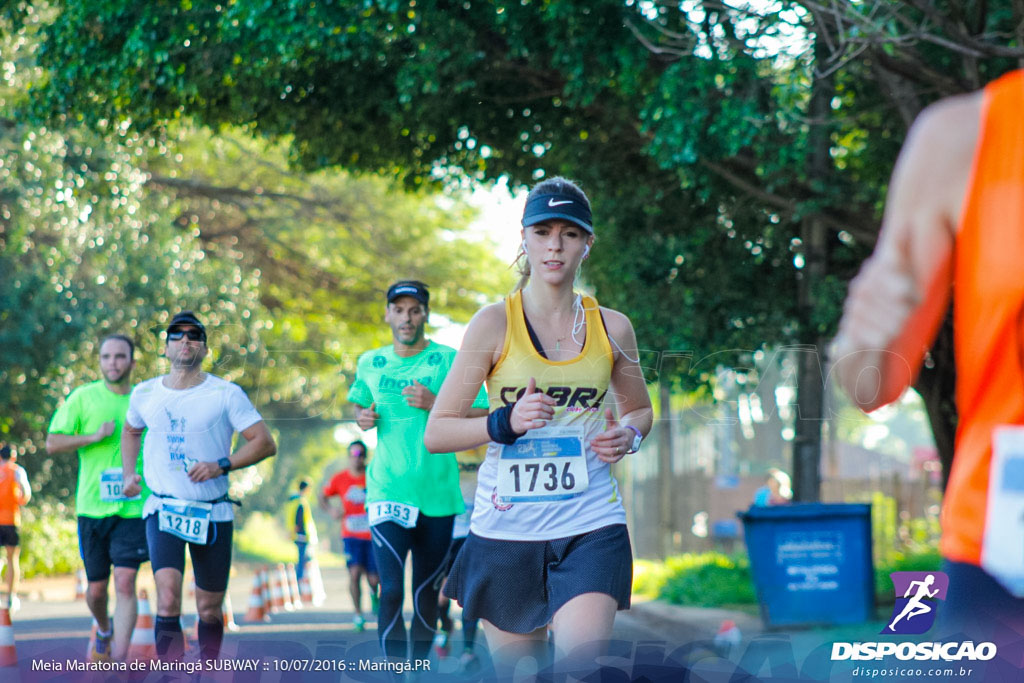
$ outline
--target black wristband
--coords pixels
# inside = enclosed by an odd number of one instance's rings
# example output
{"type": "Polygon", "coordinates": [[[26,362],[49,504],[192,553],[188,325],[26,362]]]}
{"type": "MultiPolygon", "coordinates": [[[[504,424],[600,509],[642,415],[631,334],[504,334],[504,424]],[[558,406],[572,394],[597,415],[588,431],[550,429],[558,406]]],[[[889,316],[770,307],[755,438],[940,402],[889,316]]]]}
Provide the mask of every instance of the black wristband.
{"type": "Polygon", "coordinates": [[[493,442],[510,445],[515,443],[517,439],[525,433],[516,433],[511,426],[511,415],[514,405],[508,405],[491,412],[488,416],[487,427],[488,434],[493,442]]]}

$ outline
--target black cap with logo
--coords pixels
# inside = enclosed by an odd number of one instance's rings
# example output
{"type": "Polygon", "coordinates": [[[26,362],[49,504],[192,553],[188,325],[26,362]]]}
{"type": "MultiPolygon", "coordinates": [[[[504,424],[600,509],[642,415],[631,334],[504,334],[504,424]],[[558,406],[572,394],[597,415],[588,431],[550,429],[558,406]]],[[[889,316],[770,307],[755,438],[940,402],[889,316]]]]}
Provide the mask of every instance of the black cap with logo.
{"type": "Polygon", "coordinates": [[[202,333],[202,341],[206,343],[206,331],[204,326],[192,311],[187,310],[180,312],[174,316],[168,325],[166,331],[171,332],[180,326],[189,325],[196,327],[202,333]]]}
{"type": "Polygon", "coordinates": [[[387,303],[391,303],[398,298],[404,296],[411,296],[425,306],[429,305],[429,292],[426,284],[419,281],[411,280],[403,280],[395,283],[388,289],[386,297],[387,303]]]}
{"type": "Polygon", "coordinates": [[[525,207],[521,223],[524,228],[554,219],[561,219],[569,221],[590,233],[594,233],[590,208],[577,197],[567,194],[543,194],[529,199],[525,207]]]}

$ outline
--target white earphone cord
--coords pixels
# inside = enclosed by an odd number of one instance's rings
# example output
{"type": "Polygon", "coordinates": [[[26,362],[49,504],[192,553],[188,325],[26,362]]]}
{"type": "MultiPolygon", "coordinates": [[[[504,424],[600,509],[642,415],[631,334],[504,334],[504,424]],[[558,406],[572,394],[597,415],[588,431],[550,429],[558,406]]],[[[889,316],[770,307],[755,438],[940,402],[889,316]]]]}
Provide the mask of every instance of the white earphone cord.
{"type": "MultiPolygon", "coordinates": [[[[576,339],[576,335],[583,327],[585,323],[585,312],[582,303],[582,299],[581,295],[577,293],[574,302],[574,318],[571,336],[574,342],[582,347],[583,343],[576,339]]],[[[639,353],[636,359],[630,357],[619,345],[611,334],[607,334],[608,338],[618,351],[630,362],[635,363],[639,363],[639,353]]]]}

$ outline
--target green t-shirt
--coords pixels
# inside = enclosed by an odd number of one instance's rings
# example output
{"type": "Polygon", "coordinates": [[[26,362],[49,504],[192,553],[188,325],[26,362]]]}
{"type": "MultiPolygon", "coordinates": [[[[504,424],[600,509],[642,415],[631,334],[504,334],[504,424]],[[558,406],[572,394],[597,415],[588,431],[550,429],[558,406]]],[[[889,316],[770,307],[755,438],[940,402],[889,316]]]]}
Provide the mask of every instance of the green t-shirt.
{"type": "MultiPolygon", "coordinates": [[[[128,518],[141,517],[144,503],[150,492],[143,479],[141,499],[137,501],[119,502],[105,502],[101,500],[101,475],[106,470],[114,468],[120,471],[122,467],[120,447],[121,434],[129,404],[130,394],[120,395],[109,390],[101,380],[76,388],[58,409],[51,420],[49,432],[68,435],[85,435],[95,433],[105,421],[115,420],[115,428],[112,434],[99,442],[78,449],[79,467],[76,500],[76,515],[97,518],[116,516],[128,518]]],[[[143,470],[141,448],[136,470],[141,474],[143,470]]]]}
{"type": "MultiPolygon", "coordinates": [[[[429,411],[408,406],[401,391],[417,380],[437,395],[457,352],[453,348],[430,341],[426,348],[414,356],[405,358],[397,356],[391,344],[365,353],[358,360],[356,378],[348,392],[348,400],[365,408],[374,403],[380,418],[377,423],[377,449],[367,468],[367,502],[392,501],[417,506],[423,515],[434,516],[461,514],[465,509],[459,485],[458,465],[454,454],[431,454],[422,442],[429,411]]],[[[472,407],[488,409],[486,390],[482,388],[472,407]]]]}

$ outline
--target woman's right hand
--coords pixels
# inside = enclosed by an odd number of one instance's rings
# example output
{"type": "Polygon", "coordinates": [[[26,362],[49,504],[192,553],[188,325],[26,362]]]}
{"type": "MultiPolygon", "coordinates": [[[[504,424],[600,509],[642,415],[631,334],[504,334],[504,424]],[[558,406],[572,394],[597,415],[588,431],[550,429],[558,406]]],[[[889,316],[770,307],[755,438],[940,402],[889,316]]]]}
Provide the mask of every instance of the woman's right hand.
{"type": "Polygon", "coordinates": [[[522,434],[532,429],[543,428],[554,415],[555,398],[537,390],[535,379],[531,377],[524,393],[514,406],[510,418],[511,427],[518,434],[522,434]]]}

